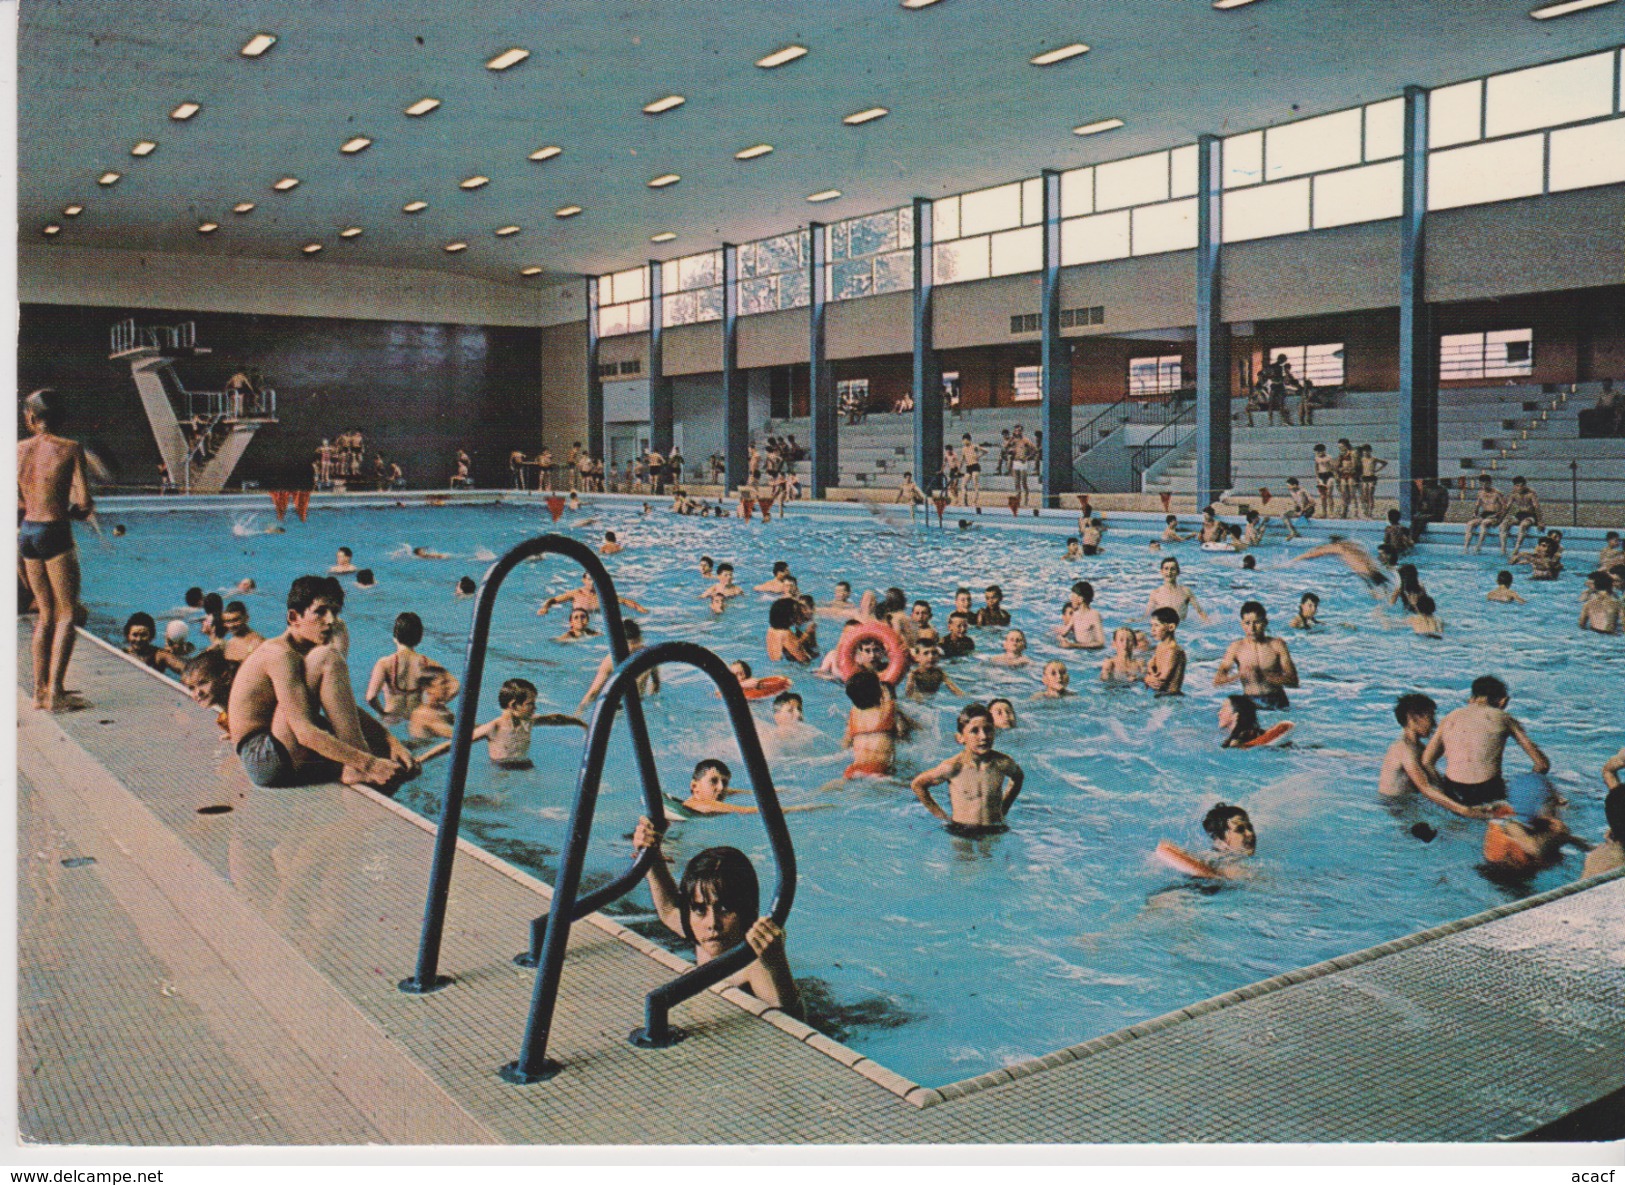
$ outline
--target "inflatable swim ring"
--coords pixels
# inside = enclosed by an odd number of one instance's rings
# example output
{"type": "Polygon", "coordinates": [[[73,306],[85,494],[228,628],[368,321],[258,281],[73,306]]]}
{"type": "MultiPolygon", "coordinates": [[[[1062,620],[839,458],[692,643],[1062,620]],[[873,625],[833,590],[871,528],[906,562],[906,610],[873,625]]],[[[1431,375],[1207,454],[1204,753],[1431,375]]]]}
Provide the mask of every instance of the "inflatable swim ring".
{"type": "Polygon", "coordinates": [[[1154,854],[1157,859],[1174,870],[1189,876],[1204,878],[1218,878],[1221,874],[1210,864],[1196,857],[1167,841],[1160,841],[1155,849],[1154,854]]]}
{"type": "Polygon", "coordinates": [[[785,676],[767,676],[756,680],[755,686],[742,689],[745,697],[750,700],[770,698],[790,689],[792,682],[790,678],[785,676]]]}
{"type": "Polygon", "coordinates": [[[1200,549],[1204,551],[1215,552],[1232,552],[1236,549],[1231,544],[1214,541],[1200,543],[1200,549]]]}
{"type": "Polygon", "coordinates": [[[1258,737],[1235,747],[1246,749],[1274,744],[1293,730],[1294,724],[1290,721],[1280,721],[1268,729],[1258,737]]]}
{"type": "Polygon", "coordinates": [[[908,659],[907,649],[895,630],[882,623],[874,622],[864,624],[843,633],[835,653],[835,669],[843,681],[851,678],[857,669],[853,658],[857,645],[864,640],[878,640],[885,647],[890,663],[880,674],[881,682],[892,685],[897,684],[906,670],[908,659]]]}

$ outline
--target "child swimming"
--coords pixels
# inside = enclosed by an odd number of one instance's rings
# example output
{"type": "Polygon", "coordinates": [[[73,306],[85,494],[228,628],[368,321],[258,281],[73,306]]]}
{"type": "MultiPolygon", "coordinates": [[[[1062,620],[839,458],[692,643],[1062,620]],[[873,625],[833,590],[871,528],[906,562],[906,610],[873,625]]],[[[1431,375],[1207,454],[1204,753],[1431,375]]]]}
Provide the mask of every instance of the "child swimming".
{"type": "Polygon", "coordinates": [[[893,771],[899,726],[896,705],[886,692],[877,674],[871,670],[858,670],[846,682],[845,691],[852,704],[841,747],[853,749],[853,760],[842,777],[849,779],[860,777],[889,777],[893,771]]]}
{"type": "Polygon", "coordinates": [[[536,686],[523,678],[510,678],[503,683],[498,693],[498,704],[502,711],[501,715],[475,729],[472,739],[488,741],[488,755],[492,763],[502,768],[518,770],[533,768],[529,753],[538,694],[536,686]]]}
{"type": "Polygon", "coordinates": [[[944,822],[949,833],[962,838],[978,838],[1008,830],[1005,820],[1025,781],[1022,769],[1012,758],[992,748],[996,729],[990,709],[982,704],[970,704],[960,711],[956,723],[956,739],[964,749],[914,778],[911,787],[919,801],[937,818],[944,822]],[[951,813],[944,811],[929,792],[932,786],[948,783],[951,813]]]}

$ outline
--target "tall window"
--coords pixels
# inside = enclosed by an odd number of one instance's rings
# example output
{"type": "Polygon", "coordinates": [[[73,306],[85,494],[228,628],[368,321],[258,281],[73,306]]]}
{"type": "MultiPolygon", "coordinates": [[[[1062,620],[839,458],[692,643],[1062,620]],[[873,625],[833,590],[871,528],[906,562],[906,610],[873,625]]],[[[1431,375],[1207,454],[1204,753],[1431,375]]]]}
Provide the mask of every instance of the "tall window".
{"type": "Polygon", "coordinates": [[[1440,342],[1440,379],[1444,381],[1529,376],[1533,371],[1532,329],[1517,329],[1465,334],[1443,335],[1440,342]]]}
{"type": "Polygon", "coordinates": [[[1182,384],[1182,361],[1179,355],[1130,358],[1128,372],[1130,396],[1143,397],[1177,392],[1182,384]]]}
{"type": "Polygon", "coordinates": [[[1284,355],[1298,379],[1307,379],[1319,387],[1340,386],[1345,382],[1344,343],[1327,343],[1318,345],[1294,346],[1271,346],[1265,350],[1265,363],[1273,363],[1277,357],[1284,355]]]}

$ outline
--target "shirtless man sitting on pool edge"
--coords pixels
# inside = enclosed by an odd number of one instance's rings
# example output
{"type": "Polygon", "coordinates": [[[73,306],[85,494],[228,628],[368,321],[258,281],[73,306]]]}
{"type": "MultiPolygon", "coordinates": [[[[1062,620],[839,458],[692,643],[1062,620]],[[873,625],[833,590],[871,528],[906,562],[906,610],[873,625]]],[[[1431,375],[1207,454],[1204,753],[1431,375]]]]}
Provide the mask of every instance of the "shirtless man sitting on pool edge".
{"type": "Polygon", "coordinates": [[[287,632],[256,647],[243,663],[233,683],[228,710],[231,741],[251,781],[262,787],[280,787],[341,777],[345,783],[391,788],[420,772],[418,762],[402,744],[355,704],[346,661],[330,644],[345,595],[337,580],[327,576],[302,576],[293,581],[287,598],[287,632]]]}

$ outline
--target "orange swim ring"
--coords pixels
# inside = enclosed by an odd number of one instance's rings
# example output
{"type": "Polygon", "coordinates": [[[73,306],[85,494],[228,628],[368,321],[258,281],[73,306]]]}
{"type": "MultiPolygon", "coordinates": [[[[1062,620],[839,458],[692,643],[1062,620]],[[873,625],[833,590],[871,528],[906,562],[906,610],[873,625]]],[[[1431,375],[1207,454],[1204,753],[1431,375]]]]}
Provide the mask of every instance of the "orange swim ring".
{"type": "Polygon", "coordinates": [[[897,684],[906,670],[909,656],[905,645],[895,630],[881,622],[870,622],[846,631],[842,635],[835,653],[835,671],[844,680],[850,679],[857,669],[854,657],[856,647],[865,640],[877,640],[885,647],[890,663],[880,674],[881,682],[892,685],[897,684]]]}

